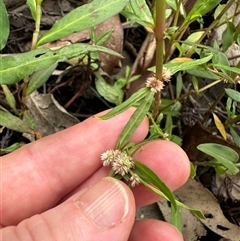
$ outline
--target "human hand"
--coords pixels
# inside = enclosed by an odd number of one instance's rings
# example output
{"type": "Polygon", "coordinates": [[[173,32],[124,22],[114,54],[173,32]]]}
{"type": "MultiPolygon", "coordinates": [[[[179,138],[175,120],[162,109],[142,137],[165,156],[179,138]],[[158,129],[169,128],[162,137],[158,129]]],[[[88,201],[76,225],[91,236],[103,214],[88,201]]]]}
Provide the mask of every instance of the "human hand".
{"type": "MultiPolygon", "coordinates": [[[[24,146],[11,154],[1,157],[1,172],[2,186],[0,203],[1,223],[2,228],[0,232],[3,241],[49,241],[53,240],[62,241],[70,240],[87,241],[95,240],[102,241],[141,241],[145,240],[152,241],[162,240],[167,241],[183,241],[182,235],[174,227],[167,223],[156,220],[135,221],[135,208],[158,201],[159,197],[141,185],[135,187],[131,190],[122,182],[109,177],[105,178],[109,170],[101,166],[100,154],[109,149],[114,149],[118,137],[134,110],[130,109],[111,119],[103,121],[92,117],[79,124],[60,132],[24,146]]],[[[180,147],[171,142],[159,140],[147,144],[136,153],[134,157],[148,166],[173,190],[184,184],[189,175],[190,165],[187,157],[180,147]]],[[[144,139],[148,131],[148,122],[145,118],[130,140],[138,143],[144,139]]]]}

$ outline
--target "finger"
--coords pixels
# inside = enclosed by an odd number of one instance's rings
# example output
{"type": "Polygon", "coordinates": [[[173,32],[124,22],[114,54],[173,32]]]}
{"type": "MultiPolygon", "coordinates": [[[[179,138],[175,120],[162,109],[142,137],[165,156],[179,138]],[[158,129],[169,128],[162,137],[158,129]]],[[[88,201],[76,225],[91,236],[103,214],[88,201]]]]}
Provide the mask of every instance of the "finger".
{"type": "MultiPolygon", "coordinates": [[[[81,123],[63,131],[47,137],[25,146],[14,152],[1,158],[2,166],[2,197],[0,201],[0,211],[3,217],[2,224],[4,226],[18,223],[20,221],[37,213],[40,213],[52,207],[65,195],[94,173],[101,166],[100,155],[104,151],[115,147],[117,139],[120,133],[135,109],[129,109],[123,113],[108,120],[98,120],[92,117],[81,123]]],[[[131,141],[139,142],[146,136],[148,129],[148,121],[145,119],[134,134],[131,141]]]]}
{"type": "MultiPolygon", "coordinates": [[[[149,143],[145,145],[139,150],[135,154],[133,158],[143,163],[153,170],[160,178],[171,190],[175,190],[183,185],[187,180],[189,176],[190,170],[190,163],[188,158],[185,152],[179,146],[172,142],[161,140],[157,140],[149,143]]],[[[152,203],[156,202],[160,199],[159,195],[155,194],[150,190],[142,185],[132,188],[135,198],[137,207],[145,206],[152,203]]],[[[81,189],[85,188],[94,183],[109,173],[109,168],[102,167],[96,172],[88,179],[84,182],[75,190],[64,198],[65,199],[77,191],[81,189]]]]}
{"type": "MultiPolygon", "coordinates": [[[[134,156],[135,159],[140,161],[146,165],[155,172],[166,185],[173,191],[180,187],[188,180],[190,172],[190,163],[188,158],[185,152],[176,144],[172,142],[168,141],[161,140],[151,142],[142,147],[134,156]]],[[[132,189],[132,190],[136,199],[136,203],[137,207],[144,206],[155,202],[159,200],[159,195],[155,194],[150,190],[142,185],[139,185],[132,189]]]]}
{"type": "Polygon", "coordinates": [[[31,241],[54,240],[62,241],[71,240],[86,241],[95,240],[102,241],[111,240],[122,241],[126,241],[130,234],[134,221],[135,214],[134,209],[135,204],[133,196],[129,188],[124,184],[112,178],[104,178],[96,184],[81,194],[82,195],[76,194],[76,195],[60,205],[40,215],[36,215],[23,221],[16,227],[15,226],[4,228],[2,232],[3,241],[9,240],[14,241],[27,240],[31,241]]]}
{"type": "Polygon", "coordinates": [[[183,239],[182,235],[175,227],[168,223],[162,221],[154,220],[144,220],[142,221],[136,221],[132,230],[131,234],[129,238],[129,241],[146,241],[144,240],[151,241],[163,241],[161,240],[168,241],[183,241],[183,239]]]}

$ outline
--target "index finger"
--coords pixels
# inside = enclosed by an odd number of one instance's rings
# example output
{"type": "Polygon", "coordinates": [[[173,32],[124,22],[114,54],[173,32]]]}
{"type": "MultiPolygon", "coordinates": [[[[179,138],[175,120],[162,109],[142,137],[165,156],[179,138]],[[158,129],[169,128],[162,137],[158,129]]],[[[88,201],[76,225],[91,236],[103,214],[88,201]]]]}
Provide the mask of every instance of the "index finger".
{"type": "MultiPolygon", "coordinates": [[[[92,117],[81,123],[56,134],[44,138],[25,146],[14,152],[1,158],[2,174],[2,197],[0,201],[0,211],[3,217],[2,222],[2,226],[12,225],[16,224],[22,220],[35,214],[40,213],[54,206],[62,197],[75,188],[101,167],[100,157],[101,153],[107,150],[115,147],[118,137],[134,110],[131,108],[123,113],[108,120],[98,120],[92,117]]],[[[146,137],[148,130],[148,122],[146,118],[138,128],[131,140],[137,143],[146,137]]]]}

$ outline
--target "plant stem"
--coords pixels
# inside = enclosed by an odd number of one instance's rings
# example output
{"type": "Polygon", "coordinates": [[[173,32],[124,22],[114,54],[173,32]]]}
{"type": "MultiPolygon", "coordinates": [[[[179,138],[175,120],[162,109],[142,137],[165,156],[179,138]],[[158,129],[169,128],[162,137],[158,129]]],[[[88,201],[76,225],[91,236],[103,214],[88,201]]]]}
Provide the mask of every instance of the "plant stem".
{"type": "Polygon", "coordinates": [[[38,37],[40,30],[40,25],[42,13],[41,6],[41,2],[40,5],[37,1],[36,10],[36,15],[35,26],[35,30],[33,34],[32,43],[31,50],[32,50],[36,48],[36,44],[38,39],[38,37]]]}
{"type": "Polygon", "coordinates": [[[237,115],[237,116],[233,118],[226,121],[226,125],[230,126],[231,125],[235,123],[240,121],[240,115],[237,115]]]}
{"type": "MultiPolygon", "coordinates": [[[[36,14],[35,25],[35,29],[33,35],[31,47],[31,51],[32,50],[36,49],[36,46],[40,30],[40,25],[42,13],[41,5],[42,1],[40,0],[41,1],[36,1],[36,14]]],[[[26,76],[23,80],[24,84],[23,82],[22,98],[22,102],[25,103],[26,99],[26,95],[29,80],[29,76],[26,76]]]]}
{"type": "MultiPolygon", "coordinates": [[[[156,11],[155,28],[156,48],[156,78],[162,81],[163,57],[164,59],[164,41],[165,21],[165,14],[166,4],[165,0],[156,0],[156,11]]],[[[160,95],[161,95],[160,91],[155,94],[154,106],[153,111],[153,115],[154,119],[157,116],[158,112],[158,107],[160,103],[161,98],[160,95]]]]}
{"type": "Polygon", "coordinates": [[[177,4],[177,9],[174,17],[173,26],[177,26],[177,24],[179,17],[181,7],[182,3],[182,0],[179,0],[177,4]]]}

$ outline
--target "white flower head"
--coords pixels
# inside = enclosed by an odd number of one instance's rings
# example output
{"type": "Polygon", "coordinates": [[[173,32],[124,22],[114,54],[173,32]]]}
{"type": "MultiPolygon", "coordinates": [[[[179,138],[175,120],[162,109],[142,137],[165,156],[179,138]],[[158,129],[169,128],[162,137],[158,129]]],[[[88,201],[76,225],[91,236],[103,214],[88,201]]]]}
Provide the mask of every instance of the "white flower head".
{"type": "Polygon", "coordinates": [[[170,70],[169,70],[165,67],[163,67],[162,72],[162,77],[163,81],[169,82],[171,77],[171,73],[170,70]]]}
{"type": "Polygon", "coordinates": [[[240,84],[240,76],[238,74],[235,79],[236,83],[240,84]]]}
{"type": "Polygon", "coordinates": [[[112,164],[112,168],[113,170],[116,174],[118,173],[123,176],[129,172],[133,167],[134,169],[134,163],[132,158],[126,154],[124,153],[120,153],[122,154],[117,155],[112,164]]]}
{"type": "Polygon", "coordinates": [[[163,89],[164,85],[162,81],[156,78],[155,74],[154,76],[148,77],[146,81],[146,87],[148,87],[152,90],[151,91],[156,93],[161,91],[163,89]]]}
{"type": "Polygon", "coordinates": [[[122,153],[118,150],[110,150],[112,149],[108,150],[105,152],[101,154],[101,160],[103,164],[103,166],[108,166],[113,163],[116,157],[119,153],[122,153]]]}
{"type": "Polygon", "coordinates": [[[170,135],[166,132],[163,134],[163,139],[165,140],[169,140],[168,136],[170,135]]]}
{"type": "Polygon", "coordinates": [[[137,185],[138,185],[142,182],[141,181],[138,175],[134,173],[133,173],[129,180],[131,182],[131,186],[134,187],[137,185]]]}
{"type": "Polygon", "coordinates": [[[111,166],[113,171],[116,173],[114,174],[119,174],[123,176],[129,172],[130,170],[135,168],[134,163],[132,157],[131,157],[124,153],[119,150],[108,150],[101,155],[101,159],[103,164],[103,166],[111,166]]]}

